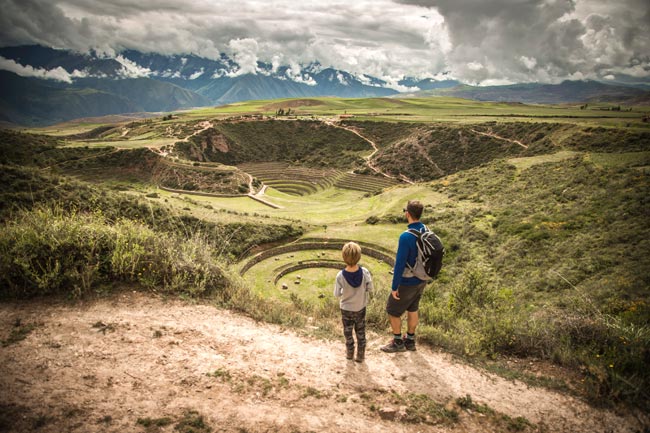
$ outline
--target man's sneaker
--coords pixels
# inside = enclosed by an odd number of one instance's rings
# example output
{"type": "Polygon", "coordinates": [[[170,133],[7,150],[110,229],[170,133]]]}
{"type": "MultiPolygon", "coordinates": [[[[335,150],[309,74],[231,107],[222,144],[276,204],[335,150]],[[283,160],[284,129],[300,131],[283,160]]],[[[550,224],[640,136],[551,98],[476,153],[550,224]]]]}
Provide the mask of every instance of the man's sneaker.
{"type": "Polygon", "coordinates": [[[403,340],[399,340],[393,339],[390,343],[386,345],[381,347],[381,350],[388,353],[403,352],[407,351],[406,350],[403,340]]]}
{"type": "Polygon", "coordinates": [[[416,344],[415,339],[409,339],[405,337],[404,339],[403,339],[406,350],[412,351],[416,351],[416,344]]]}

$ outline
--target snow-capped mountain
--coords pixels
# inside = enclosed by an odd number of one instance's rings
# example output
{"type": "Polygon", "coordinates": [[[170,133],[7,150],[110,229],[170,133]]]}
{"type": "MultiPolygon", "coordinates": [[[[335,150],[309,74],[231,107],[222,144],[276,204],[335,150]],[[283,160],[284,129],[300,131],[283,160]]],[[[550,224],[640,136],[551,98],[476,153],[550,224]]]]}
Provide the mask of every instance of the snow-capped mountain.
{"type": "MultiPolygon", "coordinates": [[[[128,111],[165,111],[200,106],[225,104],[245,100],[324,96],[353,97],[383,97],[399,93],[385,82],[367,75],[357,75],[313,63],[306,65],[274,65],[258,62],[254,65],[242,66],[224,54],[217,60],[203,58],[195,55],[165,55],[128,50],[111,57],[90,53],[81,53],[38,46],[0,47],[0,82],[1,96],[0,121],[24,124],[40,124],[56,122],[80,116],[96,116],[128,111]],[[39,108],[25,101],[38,101],[39,108]]],[[[410,80],[399,84],[417,90],[417,80],[410,80]]],[[[423,90],[431,83],[424,83],[423,90]]]]}
{"type": "Polygon", "coordinates": [[[375,77],[326,67],[316,62],[305,65],[281,65],[258,62],[243,65],[223,54],[217,59],[209,59],[190,54],[169,56],[128,50],[109,56],[92,53],[81,53],[38,46],[0,47],[0,122],[28,125],[50,124],[76,118],[138,112],[167,112],[180,109],[253,100],[326,96],[345,97],[384,97],[398,94],[398,89],[410,96],[442,95],[489,101],[518,101],[528,103],[557,103],[601,100],[647,101],[649,88],[609,83],[575,81],[558,84],[529,83],[508,86],[472,87],[451,79],[443,80],[405,78],[396,83],[388,83],[375,77]]]}

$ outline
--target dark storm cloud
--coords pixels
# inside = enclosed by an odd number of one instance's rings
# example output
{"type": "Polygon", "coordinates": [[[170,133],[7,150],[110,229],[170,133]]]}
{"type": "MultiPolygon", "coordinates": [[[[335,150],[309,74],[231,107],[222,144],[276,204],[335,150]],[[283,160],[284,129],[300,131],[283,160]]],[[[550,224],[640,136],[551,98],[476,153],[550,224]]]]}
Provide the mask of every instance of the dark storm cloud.
{"type": "Polygon", "coordinates": [[[600,78],[623,73],[643,78],[649,75],[649,12],[646,0],[626,0],[615,2],[600,0],[480,0],[400,1],[384,0],[330,1],[302,0],[197,0],[190,2],[163,0],[0,0],[0,45],[39,44],[85,51],[94,49],[112,56],[124,48],[166,54],[195,54],[216,59],[222,51],[235,58],[241,66],[240,73],[255,73],[257,60],[293,66],[318,59],[323,65],[381,77],[393,82],[405,75],[424,77],[449,72],[458,79],[487,84],[494,82],[557,81],[567,78],[600,78]]]}
{"type": "Polygon", "coordinates": [[[16,45],[30,43],[37,43],[61,47],[74,45],[84,27],[83,22],[76,22],[66,17],[58,7],[49,3],[33,0],[16,1],[12,0],[0,0],[0,7],[2,11],[0,15],[0,43],[4,46],[16,45]]]}
{"type": "Polygon", "coordinates": [[[556,81],[567,78],[601,78],[620,73],[647,77],[650,73],[649,57],[650,37],[650,3],[644,0],[623,0],[615,2],[600,0],[497,0],[479,1],[457,0],[402,0],[402,4],[422,6],[437,10],[444,18],[453,48],[447,58],[450,67],[456,74],[473,81],[556,81]]]}

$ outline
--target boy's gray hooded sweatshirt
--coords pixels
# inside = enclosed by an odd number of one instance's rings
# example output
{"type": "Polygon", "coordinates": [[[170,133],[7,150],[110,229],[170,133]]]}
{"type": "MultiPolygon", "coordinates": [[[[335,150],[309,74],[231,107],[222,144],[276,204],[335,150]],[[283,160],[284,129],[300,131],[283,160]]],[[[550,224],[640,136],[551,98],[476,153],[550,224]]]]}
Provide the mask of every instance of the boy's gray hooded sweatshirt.
{"type": "Polygon", "coordinates": [[[359,267],[362,277],[361,279],[350,278],[350,282],[343,273],[345,272],[349,276],[355,273],[350,273],[342,270],[336,276],[334,292],[334,296],[340,298],[340,309],[355,312],[359,311],[366,307],[368,302],[368,294],[373,288],[372,278],[370,272],[363,267],[359,267]]]}

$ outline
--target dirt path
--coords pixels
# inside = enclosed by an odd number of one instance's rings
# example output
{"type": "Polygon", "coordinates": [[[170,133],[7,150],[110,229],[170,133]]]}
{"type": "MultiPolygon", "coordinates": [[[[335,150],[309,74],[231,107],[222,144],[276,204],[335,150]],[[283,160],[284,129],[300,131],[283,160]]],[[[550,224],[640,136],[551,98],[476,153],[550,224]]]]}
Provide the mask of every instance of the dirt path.
{"type": "Polygon", "coordinates": [[[474,133],[494,138],[496,139],[505,141],[516,144],[524,148],[524,149],[528,149],[528,145],[525,144],[520,141],[503,137],[497,135],[492,132],[484,132],[478,131],[474,129],[471,129],[474,133]]]}
{"type": "MultiPolygon", "coordinates": [[[[210,128],[214,125],[209,121],[203,121],[197,124],[200,129],[196,130],[186,137],[178,140],[169,146],[169,148],[167,151],[163,151],[159,148],[151,146],[147,148],[153,152],[161,156],[166,157],[174,151],[175,143],[178,142],[189,142],[190,138],[201,133],[210,128]]],[[[169,135],[170,128],[169,130],[169,126],[166,131],[169,135]]]]}
{"type": "Polygon", "coordinates": [[[375,142],[364,136],[355,129],[351,127],[346,127],[331,121],[326,121],[325,123],[333,127],[344,129],[348,131],[353,133],[369,143],[372,147],[374,149],[372,153],[364,158],[368,167],[376,173],[388,178],[399,180],[403,181],[412,185],[414,182],[402,175],[402,176],[398,178],[394,176],[388,174],[382,171],[373,164],[371,160],[372,158],[379,150],[375,142]]]}
{"type": "Polygon", "coordinates": [[[345,361],[343,342],[304,337],[280,327],[256,322],[245,317],[207,305],[198,305],[129,292],[107,298],[70,304],[59,302],[25,302],[0,304],[0,338],[5,342],[16,329],[36,325],[24,339],[0,348],[0,391],[0,431],[19,432],[174,432],[174,425],[194,410],[214,432],[471,432],[494,431],[483,414],[461,410],[456,422],[407,423],[399,418],[410,411],[394,399],[411,393],[422,394],[449,407],[459,397],[471,395],[472,399],[512,418],[524,417],[535,426],[525,431],[544,432],[626,432],[644,431],[640,421],[633,417],[623,417],[602,409],[595,409],[574,398],[489,375],[459,363],[447,355],[419,346],[418,351],[387,355],[378,350],[385,336],[370,335],[366,363],[345,361]],[[145,420],[169,420],[153,430],[144,428],[145,420]]]}

